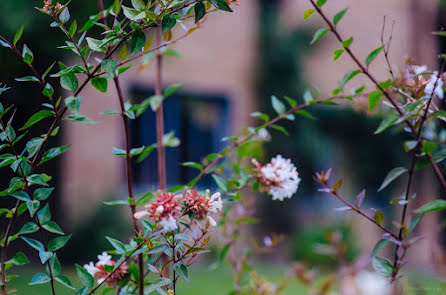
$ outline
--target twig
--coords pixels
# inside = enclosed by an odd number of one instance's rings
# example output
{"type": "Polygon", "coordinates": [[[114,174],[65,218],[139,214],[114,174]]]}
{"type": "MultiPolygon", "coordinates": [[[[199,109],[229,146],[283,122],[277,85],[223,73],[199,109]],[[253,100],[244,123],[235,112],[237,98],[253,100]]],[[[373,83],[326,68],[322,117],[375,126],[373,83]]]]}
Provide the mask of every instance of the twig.
{"type": "Polygon", "coordinates": [[[384,38],[386,23],[386,16],[384,16],[383,21],[383,23],[381,35],[381,42],[383,49],[385,59],[389,69],[389,72],[392,78],[392,81],[395,81],[395,77],[393,71],[389,58],[389,51],[391,43],[393,37],[393,33],[395,21],[392,22],[392,26],[391,30],[387,44],[384,42],[384,38]]]}
{"type": "MultiPolygon", "coordinates": [[[[121,115],[123,122],[125,136],[126,148],[126,163],[127,183],[128,193],[131,200],[130,205],[131,212],[134,229],[134,233],[136,237],[139,235],[139,229],[137,221],[135,217],[136,209],[135,197],[133,190],[132,164],[130,151],[131,149],[131,143],[130,134],[129,119],[126,114],[122,89],[119,82],[119,77],[117,74],[114,78],[114,82],[117,90],[119,101],[121,109],[121,115]]],[[[139,279],[139,294],[142,295],[144,294],[144,264],[143,255],[139,253],[138,257],[139,279]]]]}
{"type": "MultiPolygon", "coordinates": [[[[165,148],[163,143],[164,129],[163,102],[162,101],[156,112],[156,127],[157,149],[158,180],[159,184],[159,189],[164,190],[166,187],[166,167],[165,148]]],[[[156,55],[156,74],[155,95],[162,96],[162,54],[160,50],[157,50],[156,55]]],[[[155,37],[156,47],[161,47],[161,42],[162,36],[161,27],[158,27],[155,32],[155,37]]]]}
{"type": "MultiPolygon", "coordinates": [[[[443,70],[445,62],[443,61],[438,74],[431,93],[423,115],[421,119],[420,124],[416,137],[417,145],[412,152],[410,166],[408,172],[408,180],[406,189],[405,198],[406,203],[404,204],[403,209],[398,236],[398,241],[403,241],[403,231],[405,227],[405,221],[408,207],[409,203],[408,201],[410,197],[410,191],[413,178],[413,175],[415,171],[415,167],[417,160],[417,154],[420,143],[421,135],[424,124],[428,116],[429,111],[431,103],[434,97],[435,90],[441,77],[441,73],[443,70]]],[[[392,274],[392,280],[395,280],[400,268],[400,260],[398,256],[398,252],[401,246],[397,244],[394,257],[394,270],[392,274]]]]}
{"type": "Polygon", "coordinates": [[[328,190],[328,192],[334,196],[343,203],[350,208],[350,209],[359,214],[374,224],[378,227],[383,231],[395,238],[398,236],[383,226],[379,224],[373,219],[366,214],[359,208],[351,204],[343,198],[326,182],[322,183],[328,190]]]}

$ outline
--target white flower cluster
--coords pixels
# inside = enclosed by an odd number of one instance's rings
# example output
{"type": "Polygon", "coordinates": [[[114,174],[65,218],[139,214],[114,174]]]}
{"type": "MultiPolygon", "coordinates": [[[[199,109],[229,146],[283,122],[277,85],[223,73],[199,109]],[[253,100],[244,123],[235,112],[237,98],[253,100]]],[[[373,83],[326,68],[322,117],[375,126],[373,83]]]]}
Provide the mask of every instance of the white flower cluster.
{"type": "MultiPolygon", "coordinates": [[[[111,265],[113,264],[111,259],[112,257],[104,251],[103,253],[97,256],[98,257],[98,261],[96,264],[96,265],[92,262],[89,263],[84,265],[84,268],[94,277],[96,273],[100,271],[101,270],[97,267],[102,266],[111,265]]],[[[102,283],[103,279],[99,279],[98,282],[99,284],[102,283]]]]}
{"type": "Polygon", "coordinates": [[[290,159],[286,159],[281,156],[282,155],[278,155],[272,159],[270,163],[262,167],[260,171],[267,180],[274,184],[270,186],[269,192],[272,196],[272,200],[278,200],[282,201],[286,198],[291,198],[297,190],[301,180],[298,176],[298,173],[296,168],[290,159]]]}
{"type": "Polygon", "coordinates": [[[429,96],[433,94],[437,96],[440,99],[444,99],[443,82],[441,76],[437,83],[437,78],[438,72],[436,71],[433,72],[431,76],[422,74],[427,73],[427,66],[425,65],[422,66],[412,65],[411,68],[416,76],[422,81],[427,79],[427,83],[426,86],[424,90],[425,95],[429,96]]]}
{"type": "Polygon", "coordinates": [[[375,272],[365,271],[361,271],[356,277],[356,283],[361,295],[374,295],[378,294],[383,295],[388,295],[392,294],[392,289],[389,280],[375,272]]]}

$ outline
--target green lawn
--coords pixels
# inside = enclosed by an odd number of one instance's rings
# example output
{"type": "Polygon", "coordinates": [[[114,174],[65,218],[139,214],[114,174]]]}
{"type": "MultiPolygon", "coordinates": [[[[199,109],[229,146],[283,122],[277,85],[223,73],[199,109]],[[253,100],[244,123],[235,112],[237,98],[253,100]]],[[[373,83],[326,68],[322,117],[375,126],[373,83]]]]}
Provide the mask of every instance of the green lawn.
{"type": "MultiPolygon", "coordinates": [[[[209,270],[203,266],[198,266],[190,270],[190,284],[182,281],[178,284],[177,291],[177,295],[227,295],[232,289],[232,276],[230,270],[226,268],[215,270],[209,270]]],[[[428,276],[411,273],[405,281],[411,288],[406,289],[405,295],[435,295],[446,294],[446,283],[428,276]]],[[[10,282],[9,289],[18,289],[16,294],[23,295],[50,295],[49,284],[37,286],[28,286],[28,283],[31,279],[34,273],[41,271],[38,269],[23,268],[16,271],[21,276],[10,282]]],[[[278,265],[269,265],[267,266],[261,266],[257,268],[260,275],[272,281],[278,280],[284,272],[285,267],[278,265]]],[[[309,294],[308,290],[294,280],[282,294],[285,295],[305,295],[309,294]]],[[[56,282],[56,291],[57,295],[73,295],[73,291],[62,286],[56,282]]],[[[64,275],[69,276],[75,286],[81,286],[73,269],[64,275]]]]}
{"type": "MultiPolygon", "coordinates": [[[[208,270],[206,267],[198,266],[189,270],[190,284],[182,281],[178,284],[177,291],[177,295],[227,295],[232,289],[232,274],[228,268],[223,268],[216,270],[208,270]]],[[[9,289],[17,289],[17,294],[36,295],[46,295],[50,294],[49,284],[33,286],[28,286],[28,283],[31,279],[34,273],[42,270],[39,269],[21,268],[15,272],[21,276],[10,282],[9,289]]],[[[284,272],[286,268],[279,266],[273,266],[271,267],[260,267],[259,273],[266,278],[273,280],[279,278],[284,272]]],[[[296,282],[292,282],[284,293],[284,295],[307,294],[306,289],[296,282]]],[[[75,294],[72,290],[68,289],[56,282],[56,292],[58,295],[75,294]]],[[[81,286],[73,270],[69,272],[63,274],[67,275],[75,286],[81,286]]]]}

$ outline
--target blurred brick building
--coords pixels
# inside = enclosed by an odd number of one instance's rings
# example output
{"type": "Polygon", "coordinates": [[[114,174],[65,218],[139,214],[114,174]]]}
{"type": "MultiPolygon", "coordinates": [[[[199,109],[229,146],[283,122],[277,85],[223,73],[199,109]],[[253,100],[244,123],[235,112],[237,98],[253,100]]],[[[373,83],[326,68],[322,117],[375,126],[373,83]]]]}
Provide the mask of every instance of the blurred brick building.
{"type": "MultiPolygon", "coordinates": [[[[182,96],[194,96],[198,104],[195,115],[198,119],[197,126],[209,126],[204,136],[215,143],[214,133],[237,134],[240,126],[250,123],[249,113],[256,110],[257,101],[254,74],[258,60],[258,42],[259,2],[254,0],[240,0],[240,6],[234,6],[234,13],[216,13],[197,31],[174,46],[185,56],[181,59],[166,57],[164,65],[164,87],[177,83],[183,83],[182,96]],[[215,106],[215,110],[199,106],[200,99],[207,101],[219,101],[221,105],[215,106]]],[[[125,198],[125,184],[124,161],[112,155],[112,146],[124,147],[121,117],[98,115],[105,110],[119,108],[114,85],[110,83],[110,92],[105,95],[90,87],[83,92],[81,112],[100,123],[96,125],[64,124],[64,142],[74,146],[63,156],[63,166],[62,181],[63,202],[74,212],[69,219],[75,222],[106,198],[121,196],[125,198]]],[[[330,16],[342,8],[349,7],[349,11],[338,26],[344,37],[354,36],[355,41],[351,47],[363,61],[369,52],[380,45],[383,16],[386,15],[388,23],[386,34],[389,34],[393,21],[394,27],[390,58],[395,67],[403,66],[406,57],[412,56],[418,64],[425,64],[435,69],[437,48],[436,41],[430,32],[436,29],[436,6],[434,0],[378,0],[374,1],[358,0],[330,0],[324,8],[330,16]]],[[[325,94],[330,94],[346,71],[354,69],[354,65],[345,54],[336,63],[331,52],[339,46],[332,36],[327,35],[304,62],[304,75],[306,80],[316,83],[325,94]]],[[[303,12],[310,7],[307,0],[282,0],[280,8],[280,20],[284,30],[301,26],[317,28],[324,25],[315,14],[308,22],[303,22],[303,12]]],[[[130,100],[144,92],[149,96],[154,84],[154,72],[151,66],[139,74],[135,65],[131,71],[123,75],[122,82],[126,97],[130,100]]],[[[418,248],[420,261],[428,261],[430,243],[438,233],[433,232],[430,223],[435,221],[435,217],[426,218],[423,226],[429,239],[418,248]]],[[[358,220],[358,231],[370,231],[370,240],[357,241],[365,250],[374,246],[370,243],[380,234],[372,227],[358,220]]],[[[371,71],[379,77],[386,77],[383,58],[379,57],[371,67],[371,71]]],[[[422,185],[425,192],[418,202],[423,203],[435,195],[434,185],[422,185]]],[[[174,174],[171,186],[182,180],[181,171],[167,172],[174,174]]],[[[139,136],[146,131],[150,133],[154,126],[139,126],[140,132],[133,135],[139,136]]],[[[182,143],[201,144],[183,133],[182,143]]],[[[365,77],[358,77],[351,85],[369,84],[365,77]]],[[[433,178],[427,173],[424,182],[430,184],[433,178]]],[[[354,171],[343,171],[346,178],[354,171]]],[[[183,123],[179,120],[177,126],[181,127],[183,123]]],[[[208,148],[217,147],[217,142],[208,148]]],[[[182,130],[176,130],[177,136],[182,130]]]]}

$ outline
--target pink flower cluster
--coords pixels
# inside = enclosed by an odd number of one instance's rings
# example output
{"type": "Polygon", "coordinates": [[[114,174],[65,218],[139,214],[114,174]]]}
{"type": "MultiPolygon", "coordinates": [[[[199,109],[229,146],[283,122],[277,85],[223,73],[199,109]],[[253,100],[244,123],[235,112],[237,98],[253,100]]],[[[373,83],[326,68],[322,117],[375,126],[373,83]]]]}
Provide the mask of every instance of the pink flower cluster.
{"type": "Polygon", "coordinates": [[[155,199],[145,206],[146,210],[140,211],[135,213],[135,218],[140,219],[146,217],[150,220],[158,224],[162,227],[164,232],[169,232],[177,229],[178,227],[177,222],[182,215],[188,215],[198,220],[208,219],[211,225],[215,226],[216,224],[215,220],[209,215],[212,213],[216,213],[223,208],[223,204],[221,198],[220,193],[216,193],[211,196],[209,190],[206,191],[206,196],[200,195],[196,190],[188,190],[183,194],[172,194],[159,191],[155,199]]]}
{"type": "Polygon", "coordinates": [[[54,6],[54,10],[52,10],[52,0],[44,0],[44,5],[43,10],[51,14],[52,15],[56,14],[62,9],[62,5],[59,3],[58,3],[54,6]]]}

